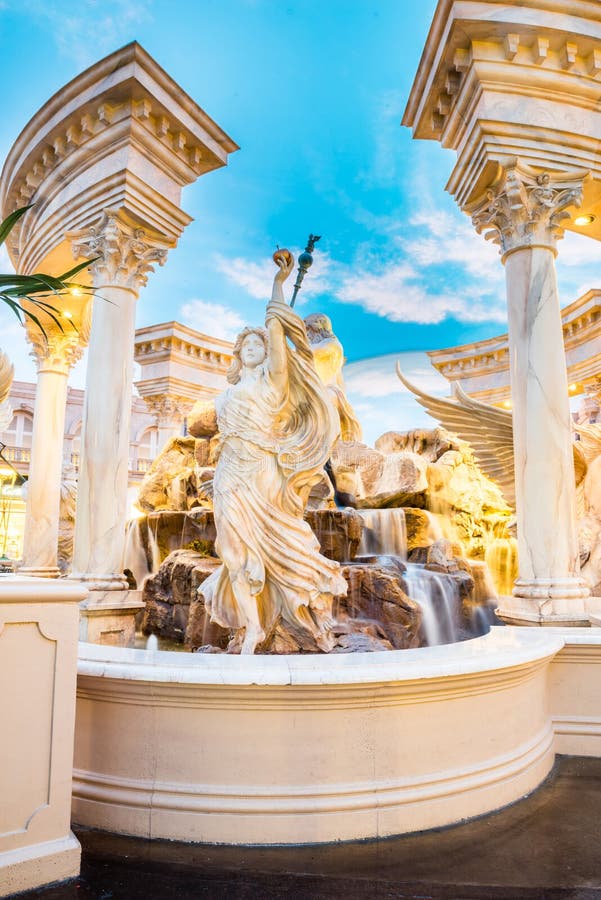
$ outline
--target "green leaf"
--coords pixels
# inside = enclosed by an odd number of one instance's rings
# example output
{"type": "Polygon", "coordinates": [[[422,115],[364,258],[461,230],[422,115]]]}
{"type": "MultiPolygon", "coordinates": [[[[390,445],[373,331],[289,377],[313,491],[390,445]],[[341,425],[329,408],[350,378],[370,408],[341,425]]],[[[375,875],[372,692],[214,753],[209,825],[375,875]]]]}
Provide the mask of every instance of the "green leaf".
{"type": "Polygon", "coordinates": [[[34,204],[31,204],[15,210],[0,223],[0,245],[4,242],[17,222],[34,204]]]}
{"type": "Polygon", "coordinates": [[[90,266],[101,257],[96,257],[89,260],[82,262],[60,276],[60,280],[65,282],[71,279],[75,275],[79,272],[86,268],[90,266]]]}

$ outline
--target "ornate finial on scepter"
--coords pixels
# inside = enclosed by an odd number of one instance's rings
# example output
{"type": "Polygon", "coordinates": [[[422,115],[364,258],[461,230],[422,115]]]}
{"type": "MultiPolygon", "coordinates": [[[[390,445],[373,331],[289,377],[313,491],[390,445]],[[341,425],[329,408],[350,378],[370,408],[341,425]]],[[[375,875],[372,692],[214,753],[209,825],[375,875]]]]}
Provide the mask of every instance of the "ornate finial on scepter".
{"type": "MultiPolygon", "coordinates": [[[[294,286],[294,290],[290,305],[293,308],[299,291],[306,273],[313,263],[313,258],[312,254],[314,249],[315,243],[321,239],[321,236],[310,234],[308,240],[305,251],[301,253],[298,260],[299,264],[297,278],[294,286]]],[[[273,258],[276,263],[279,256],[285,260],[291,256],[290,251],[278,247],[273,256],[273,258]]]]}
{"type": "Polygon", "coordinates": [[[298,261],[299,262],[297,279],[294,285],[294,290],[290,305],[292,308],[294,306],[296,299],[306,273],[313,263],[313,252],[315,243],[322,238],[318,235],[310,234],[308,240],[306,247],[304,252],[300,254],[298,261]]]}

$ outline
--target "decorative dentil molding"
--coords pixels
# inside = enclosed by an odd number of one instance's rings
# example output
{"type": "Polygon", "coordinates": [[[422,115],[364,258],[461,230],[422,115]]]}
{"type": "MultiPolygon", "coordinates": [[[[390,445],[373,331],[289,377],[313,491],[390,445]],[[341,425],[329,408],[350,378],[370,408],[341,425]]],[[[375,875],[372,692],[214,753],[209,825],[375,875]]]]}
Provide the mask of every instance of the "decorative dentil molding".
{"type": "Polygon", "coordinates": [[[149,273],[154,271],[154,264],[164,265],[167,257],[168,247],[163,243],[150,239],[143,228],[133,227],[123,221],[116,210],[106,209],[99,224],[68,235],[72,242],[72,249],[75,258],[97,259],[90,267],[94,280],[95,287],[114,285],[130,289],[136,293],[147,283],[149,273]]]}
{"type": "Polygon", "coordinates": [[[486,239],[499,245],[502,257],[517,250],[535,246],[548,248],[556,252],[556,242],[564,236],[563,222],[571,217],[566,208],[580,206],[583,195],[583,185],[589,174],[584,172],[560,173],[540,172],[517,160],[511,160],[501,171],[496,185],[486,191],[484,200],[477,201],[470,209],[473,224],[479,233],[484,233],[486,239]]]}
{"type": "Polygon", "coordinates": [[[180,425],[191,410],[194,405],[194,401],[178,396],[172,396],[160,394],[143,397],[151,414],[156,417],[157,425],[172,424],[180,425]]]}
{"type": "MultiPolygon", "coordinates": [[[[601,81],[601,46],[590,47],[591,40],[588,36],[584,43],[587,49],[557,32],[531,34],[532,26],[525,26],[523,35],[517,30],[497,34],[484,41],[470,38],[464,34],[463,46],[456,47],[445,60],[446,66],[435,83],[439,86],[432,98],[430,124],[435,136],[440,139],[453,113],[467,75],[475,63],[494,64],[505,80],[513,78],[503,70],[504,63],[525,71],[542,69],[557,76],[571,76],[601,81]]],[[[533,76],[530,80],[532,93],[545,90],[537,86],[536,80],[533,76]]]]}

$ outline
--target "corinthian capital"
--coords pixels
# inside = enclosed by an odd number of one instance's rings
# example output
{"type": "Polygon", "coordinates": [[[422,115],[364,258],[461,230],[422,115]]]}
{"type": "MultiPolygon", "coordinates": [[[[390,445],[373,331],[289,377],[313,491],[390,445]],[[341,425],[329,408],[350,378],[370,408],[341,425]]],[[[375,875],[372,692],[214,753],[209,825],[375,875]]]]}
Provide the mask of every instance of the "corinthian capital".
{"type": "Polygon", "coordinates": [[[154,270],[154,264],[164,265],[169,247],[148,237],[143,228],[132,227],[120,219],[117,212],[113,210],[105,210],[99,224],[70,234],[74,257],[97,258],[91,267],[95,285],[98,289],[103,285],[116,285],[128,288],[137,293],[147,282],[148,274],[154,270]]]}
{"type": "Polygon", "coordinates": [[[67,376],[72,366],[81,358],[86,342],[82,334],[67,324],[62,332],[56,327],[52,328],[45,326],[46,335],[42,333],[36,324],[27,323],[27,339],[31,346],[30,355],[34,358],[38,372],[53,371],[67,376]]]}
{"type": "Polygon", "coordinates": [[[176,425],[182,423],[184,419],[192,409],[194,402],[186,398],[175,396],[163,395],[157,395],[145,396],[144,399],[150,413],[155,416],[158,425],[171,424],[176,425]]]}
{"type": "Polygon", "coordinates": [[[486,239],[499,244],[502,258],[513,251],[529,247],[541,246],[556,251],[556,243],[564,234],[563,222],[571,217],[566,208],[581,206],[584,182],[589,176],[585,172],[555,173],[537,171],[526,165],[515,160],[504,167],[496,185],[487,191],[484,199],[476,203],[470,210],[473,223],[479,233],[484,232],[486,239]]]}

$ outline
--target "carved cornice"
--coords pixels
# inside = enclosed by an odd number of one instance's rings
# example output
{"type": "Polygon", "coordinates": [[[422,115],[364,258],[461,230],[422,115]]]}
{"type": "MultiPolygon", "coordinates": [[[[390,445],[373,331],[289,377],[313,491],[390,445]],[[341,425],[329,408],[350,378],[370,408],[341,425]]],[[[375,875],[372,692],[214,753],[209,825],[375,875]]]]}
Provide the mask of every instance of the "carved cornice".
{"type": "Polygon", "coordinates": [[[167,255],[167,248],[165,244],[149,238],[143,228],[132,227],[119,218],[118,212],[110,209],[105,211],[99,224],[69,235],[72,242],[73,253],[76,258],[81,257],[89,259],[98,258],[90,268],[96,288],[111,285],[127,288],[137,293],[147,282],[149,273],[153,271],[156,263],[164,265],[167,255]]]}
{"type": "Polygon", "coordinates": [[[588,174],[582,172],[562,173],[538,172],[517,160],[512,160],[502,168],[496,186],[486,191],[484,199],[476,202],[470,210],[473,224],[479,233],[484,233],[486,239],[498,244],[503,258],[514,251],[530,247],[545,247],[556,253],[556,243],[564,234],[563,222],[571,216],[566,211],[568,207],[577,207],[582,203],[583,186],[588,174]]]}
{"type": "Polygon", "coordinates": [[[179,207],[180,189],[200,176],[227,163],[228,154],[238,149],[234,141],[185,93],[137,43],[129,44],[95,64],[57,92],[30,120],[9,152],[0,181],[0,208],[5,217],[15,208],[36,201],[36,207],[12,230],[7,246],[12,262],[23,272],[34,271],[62,239],[65,229],[81,228],[93,222],[100,209],[122,205],[142,222],[175,242],[190,219],[179,207]],[[69,191],[64,195],[64,184],[69,183],[69,191]]]}

